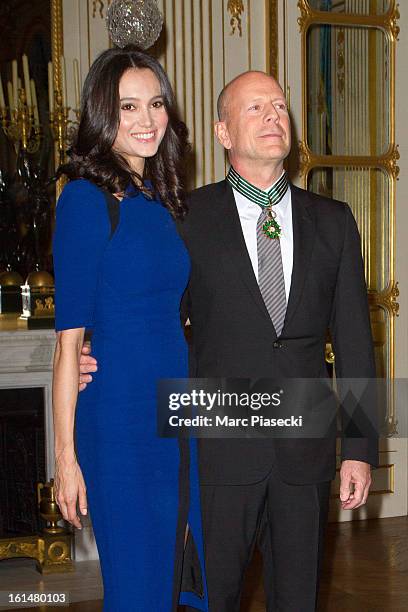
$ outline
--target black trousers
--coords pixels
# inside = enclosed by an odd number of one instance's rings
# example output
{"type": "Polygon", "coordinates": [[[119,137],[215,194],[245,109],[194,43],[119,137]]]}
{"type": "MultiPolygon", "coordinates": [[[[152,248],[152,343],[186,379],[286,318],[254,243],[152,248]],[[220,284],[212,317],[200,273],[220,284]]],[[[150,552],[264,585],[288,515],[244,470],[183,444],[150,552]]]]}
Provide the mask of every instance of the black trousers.
{"type": "Polygon", "coordinates": [[[201,489],[207,585],[209,594],[210,612],[239,612],[241,593],[245,571],[251,559],[255,544],[259,547],[263,557],[265,590],[268,612],[313,612],[316,608],[320,569],[322,558],[324,529],[327,521],[330,482],[308,485],[291,485],[283,482],[273,467],[267,477],[259,483],[247,485],[203,485],[201,489]]]}

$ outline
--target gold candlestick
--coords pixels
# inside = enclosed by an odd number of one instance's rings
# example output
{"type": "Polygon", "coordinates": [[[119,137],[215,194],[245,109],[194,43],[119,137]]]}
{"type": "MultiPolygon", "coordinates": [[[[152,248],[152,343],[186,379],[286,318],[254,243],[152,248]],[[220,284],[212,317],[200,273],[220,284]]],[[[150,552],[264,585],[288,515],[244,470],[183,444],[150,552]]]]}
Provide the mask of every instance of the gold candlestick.
{"type": "Polygon", "coordinates": [[[70,122],[68,118],[70,109],[70,107],[63,106],[62,95],[59,90],[55,90],[54,108],[53,112],[50,112],[50,123],[52,132],[58,151],[59,163],[64,163],[66,156],[65,154],[68,137],[68,126],[70,122]]]}
{"type": "Polygon", "coordinates": [[[1,127],[8,138],[13,142],[16,152],[19,150],[20,146],[28,153],[35,153],[39,149],[41,137],[41,126],[34,123],[34,111],[32,107],[27,105],[25,88],[21,88],[19,91],[17,108],[5,108],[1,109],[1,127]]]}

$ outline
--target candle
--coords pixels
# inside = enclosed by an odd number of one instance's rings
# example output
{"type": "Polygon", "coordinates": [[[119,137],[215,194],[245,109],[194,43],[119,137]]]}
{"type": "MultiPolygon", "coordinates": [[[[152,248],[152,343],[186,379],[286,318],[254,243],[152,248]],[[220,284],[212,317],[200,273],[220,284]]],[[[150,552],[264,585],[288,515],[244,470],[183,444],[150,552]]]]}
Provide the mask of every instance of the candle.
{"type": "Polygon", "coordinates": [[[79,110],[80,104],[80,91],[79,70],[79,63],[77,59],[74,59],[73,63],[74,73],[75,98],[75,108],[79,110]]]}
{"type": "Polygon", "coordinates": [[[65,59],[63,55],[60,58],[61,81],[61,89],[62,103],[63,107],[67,107],[67,99],[66,78],[66,72],[65,59]]]}
{"type": "Polygon", "coordinates": [[[0,106],[3,110],[6,107],[4,95],[3,85],[2,83],[1,74],[0,76],[0,106]]]}
{"type": "Polygon", "coordinates": [[[37,98],[36,91],[35,83],[33,79],[30,80],[31,96],[34,115],[34,119],[35,125],[39,125],[39,115],[37,98]]]}
{"type": "Polygon", "coordinates": [[[7,84],[8,100],[10,111],[13,109],[13,98],[14,100],[13,88],[12,84],[9,80],[7,84]]]}
{"type": "Polygon", "coordinates": [[[31,93],[31,88],[29,71],[29,67],[27,55],[24,54],[22,57],[23,72],[24,80],[24,85],[26,96],[26,102],[28,106],[32,106],[31,93]]]}
{"type": "Polygon", "coordinates": [[[18,77],[17,64],[17,60],[13,60],[12,63],[12,76],[13,98],[13,108],[17,110],[18,102],[18,77]]]}
{"type": "Polygon", "coordinates": [[[48,62],[48,84],[49,106],[49,112],[52,113],[54,109],[54,96],[53,75],[53,67],[52,62],[48,62]]]}
{"type": "Polygon", "coordinates": [[[18,94],[17,92],[18,105],[20,102],[20,92],[22,89],[22,82],[20,76],[18,79],[18,94]]]}

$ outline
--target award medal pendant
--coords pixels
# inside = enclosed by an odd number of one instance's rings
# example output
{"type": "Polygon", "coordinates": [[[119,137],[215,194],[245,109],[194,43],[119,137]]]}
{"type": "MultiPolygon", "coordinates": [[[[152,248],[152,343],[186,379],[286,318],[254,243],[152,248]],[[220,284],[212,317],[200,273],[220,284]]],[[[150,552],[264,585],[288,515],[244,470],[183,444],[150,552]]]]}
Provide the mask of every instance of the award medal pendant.
{"type": "Polygon", "coordinates": [[[279,239],[281,232],[281,227],[273,216],[273,212],[269,209],[267,214],[267,218],[264,223],[262,227],[263,232],[265,236],[271,239],[279,239]]]}

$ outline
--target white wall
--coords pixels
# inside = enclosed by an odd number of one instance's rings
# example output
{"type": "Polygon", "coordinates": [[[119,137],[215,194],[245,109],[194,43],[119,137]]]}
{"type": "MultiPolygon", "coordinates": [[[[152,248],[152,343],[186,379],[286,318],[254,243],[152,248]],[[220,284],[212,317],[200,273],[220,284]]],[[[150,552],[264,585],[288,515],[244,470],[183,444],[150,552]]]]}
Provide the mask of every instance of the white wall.
{"type": "MultiPolygon", "coordinates": [[[[242,16],[242,37],[237,31],[232,36],[228,0],[158,0],[158,5],[165,18],[165,30],[166,46],[159,58],[166,71],[175,90],[180,110],[188,126],[195,154],[195,167],[190,170],[194,177],[194,187],[225,178],[224,152],[213,138],[213,122],[216,116],[216,104],[218,95],[224,85],[238,74],[249,69],[265,70],[268,62],[269,44],[266,34],[266,8],[270,0],[245,0],[242,16]]],[[[94,15],[92,0],[63,0],[64,40],[64,54],[66,58],[68,78],[68,99],[70,107],[74,105],[74,87],[72,78],[73,60],[79,58],[82,83],[91,63],[100,52],[109,47],[109,38],[105,23],[106,3],[105,1],[102,18],[98,9],[94,15]]]]}

